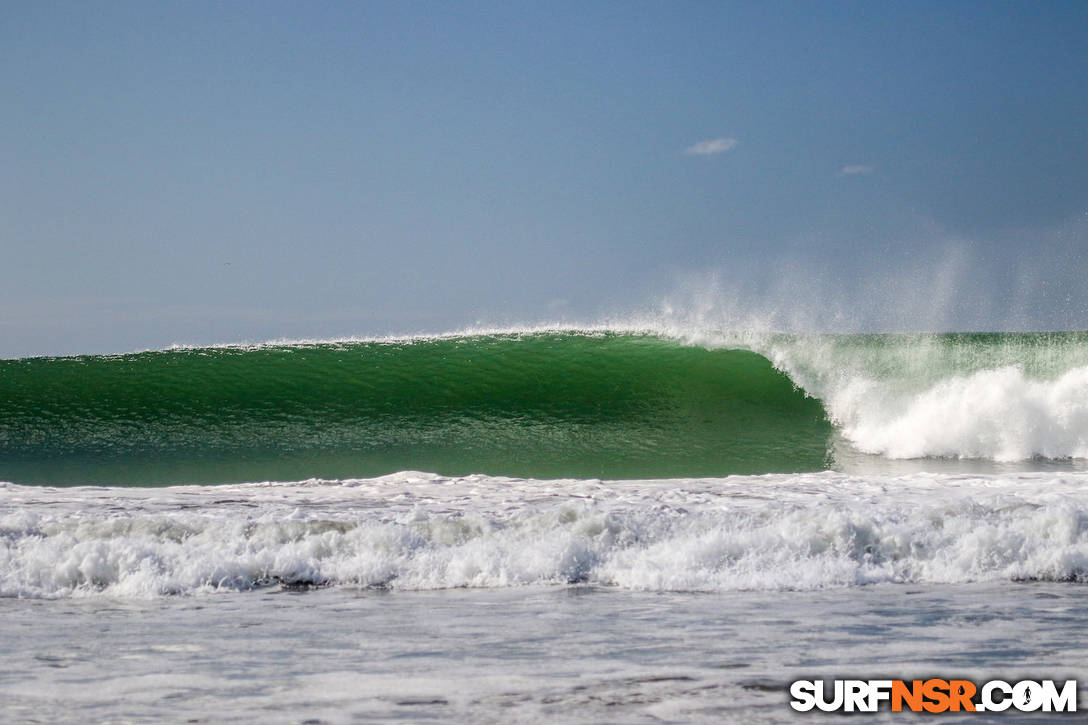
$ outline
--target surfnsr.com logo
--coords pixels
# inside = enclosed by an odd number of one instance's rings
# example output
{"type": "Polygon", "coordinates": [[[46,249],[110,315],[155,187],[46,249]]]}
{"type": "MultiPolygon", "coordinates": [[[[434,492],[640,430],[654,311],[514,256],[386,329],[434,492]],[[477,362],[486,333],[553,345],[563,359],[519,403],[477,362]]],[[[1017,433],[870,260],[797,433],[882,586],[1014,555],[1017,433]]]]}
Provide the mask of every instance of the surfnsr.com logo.
{"type": "Polygon", "coordinates": [[[886,702],[893,712],[905,711],[934,713],[951,712],[1001,712],[1009,710],[1024,712],[1077,712],[1077,681],[1069,679],[1060,685],[1052,680],[1025,680],[1013,683],[1000,680],[992,680],[979,685],[967,680],[931,678],[926,680],[835,680],[829,683],[822,680],[797,680],[790,685],[791,707],[795,710],[805,712],[815,709],[827,712],[877,712],[886,702]]]}

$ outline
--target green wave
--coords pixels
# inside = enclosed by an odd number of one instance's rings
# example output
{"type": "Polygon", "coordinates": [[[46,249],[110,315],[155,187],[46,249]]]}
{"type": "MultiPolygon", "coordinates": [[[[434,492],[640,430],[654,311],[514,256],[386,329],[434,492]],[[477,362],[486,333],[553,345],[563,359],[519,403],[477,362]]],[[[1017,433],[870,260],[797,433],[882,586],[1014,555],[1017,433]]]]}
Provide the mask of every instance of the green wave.
{"type": "Polygon", "coordinates": [[[476,335],[395,341],[182,349],[108,356],[0,360],[0,480],[39,484],[178,484],[375,476],[402,470],[425,470],[451,475],[478,473],[524,477],[645,478],[820,470],[827,467],[831,428],[824,410],[758,353],[734,349],[708,350],[648,334],[546,332],[527,334],[476,335]]]}

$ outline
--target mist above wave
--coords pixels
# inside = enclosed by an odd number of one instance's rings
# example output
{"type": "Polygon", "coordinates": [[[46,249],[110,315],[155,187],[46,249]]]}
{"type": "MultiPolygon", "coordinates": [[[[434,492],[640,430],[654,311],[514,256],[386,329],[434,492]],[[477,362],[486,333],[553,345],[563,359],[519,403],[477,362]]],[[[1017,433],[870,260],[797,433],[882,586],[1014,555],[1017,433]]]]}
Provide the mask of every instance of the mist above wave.
{"type": "MultiPolygon", "coordinates": [[[[857,281],[853,287],[835,286],[812,269],[787,267],[767,289],[755,289],[749,284],[726,283],[714,275],[693,276],[641,323],[687,343],[712,348],[746,348],[765,356],[807,394],[822,401],[828,417],[855,450],[894,459],[929,458],[982,459],[1001,462],[1088,457],[1088,332],[1031,332],[1022,310],[1006,310],[1004,321],[966,313],[993,308],[983,282],[973,278],[970,257],[955,252],[939,263],[857,281]],[[947,331],[982,324],[993,330],[1026,330],[1019,332],[955,333],[947,331]]],[[[1027,294],[1020,286],[1012,297],[1023,301],[1027,294]]]]}

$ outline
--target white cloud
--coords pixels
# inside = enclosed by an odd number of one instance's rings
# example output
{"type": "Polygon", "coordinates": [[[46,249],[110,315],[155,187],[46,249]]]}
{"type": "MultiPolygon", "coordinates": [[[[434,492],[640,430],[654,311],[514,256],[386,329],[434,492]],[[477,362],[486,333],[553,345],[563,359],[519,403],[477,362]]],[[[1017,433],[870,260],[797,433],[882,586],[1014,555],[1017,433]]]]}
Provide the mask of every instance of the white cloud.
{"type": "Polygon", "coordinates": [[[839,173],[840,176],[851,175],[857,175],[868,174],[874,171],[874,167],[866,165],[849,165],[842,167],[839,173]]]}
{"type": "Polygon", "coordinates": [[[718,138],[714,139],[701,141],[691,146],[685,150],[685,153],[691,155],[701,155],[705,156],[718,154],[726,152],[734,148],[739,142],[733,138],[718,138]]]}

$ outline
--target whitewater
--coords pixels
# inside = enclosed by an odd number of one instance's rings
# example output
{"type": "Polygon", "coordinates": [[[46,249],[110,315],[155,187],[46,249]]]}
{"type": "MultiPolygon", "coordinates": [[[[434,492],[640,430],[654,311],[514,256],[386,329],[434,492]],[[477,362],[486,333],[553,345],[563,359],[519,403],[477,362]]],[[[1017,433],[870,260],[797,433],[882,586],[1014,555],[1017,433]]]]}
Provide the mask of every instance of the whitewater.
{"type": "Polygon", "coordinates": [[[1080,581],[1088,577],[1088,474],[976,476],[922,474],[900,477],[862,477],[833,473],[656,481],[526,480],[481,476],[450,478],[430,474],[402,473],[375,479],[149,489],[43,489],[5,484],[0,512],[0,596],[53,598],[98,596],[145,597],[338,585],[394,591],[579,584],[633,590],[682,592],[783,591],[889,583],[957,583],[983,581],[1080,581]]]}
{"type": "Polygon", "coordinates": [[[510,722],[790,721],[788,682],[817,676],[1088,679],[1083,660],[1083,587],[1088,568],[1088,332],[859,335],[736,332],[714,328],[629,324],[469,331],[433,336],[186,347],[114,355],[0,360],[0,694],[8,720],[354,722],[360,720],[510,722]]]}

